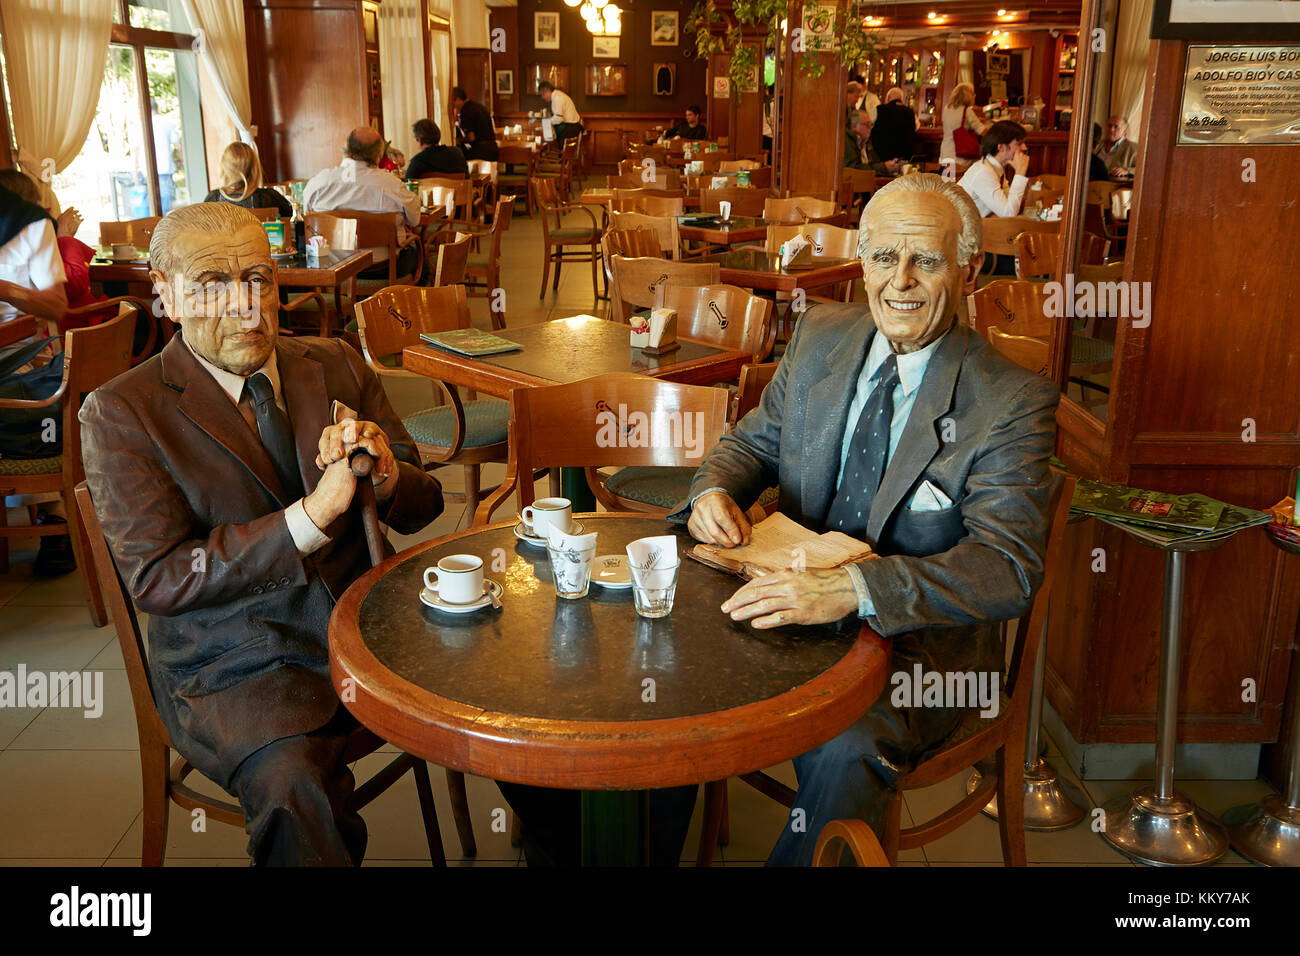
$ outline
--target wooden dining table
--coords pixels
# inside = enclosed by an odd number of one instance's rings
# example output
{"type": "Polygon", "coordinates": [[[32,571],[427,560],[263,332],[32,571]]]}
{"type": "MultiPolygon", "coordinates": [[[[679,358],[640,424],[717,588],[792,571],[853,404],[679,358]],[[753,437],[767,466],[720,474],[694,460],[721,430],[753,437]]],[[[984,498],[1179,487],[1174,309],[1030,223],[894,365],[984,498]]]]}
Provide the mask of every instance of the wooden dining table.
{"type": "MultiPolygon", "coordinates": [[[[608,207],[613,198],[613,190],[609,188],[590,188],[583,191],[579,197],[579,202],[585,205],[592,205],[608,207]]],[[[683,197],[683,204],[685,208],[698,208],[700,204],[700,195],[688,193],[683,197]]]]}
{"type": "Polygon", "coordinates": [[[761,218],[734,216],[724,222],[716,213],[678,216],[679,236],[684,240],[705,242],[716,245],[727,246],[741,243],[765,240],[769,223],[761,218]]]}
{"type": "Polygon", "coordinates": [[[773,292],[792,292],[796,289],[812,289],[862,278],[862,265],[860,259],[822,256],[813,256],[811,266],[787,268],[781,266],[779,254],[756,248],[742,248],[691,258],[691,262],[717,262],[720,267],[720,281],[727,284],[773,292]]]}
{"type": "MultiPolygon", "coordinates": [[[[453,533],[400,552],[361,576],[343,595],[329,621],[330,678],[350,712],[372,732],[412,755],[440,766],[512,783],[582,791],[582,861],[589,865],[635,865],[647,862],[648,789],[713,782],[768,767],[818,747],[849,727],[868,710],[887,683],[889,643],[859,622],[759,630],[718,610],[741,581],[688,559],[681,562],[673,610],[665,619],[646,620],[635,613],[631,592],[593,584],[587,597],[571,601],[556,596],[547,552],[517,541],[509,521],[453,533]],[[501,585],[500,605],[455,615],[428,608],[419,600],[424,570],[452,552],[481,555],[488,578],[501,585]]],[[[684,529],[655,516],[602,513],[574,515],[597,539],[597,553],[622,555],[627,543],[645,536],[675,534],[680,552],[693,544],[684,529]]]]}
{"type": "MultiPolygon", "coordinates": [[[[629,345],[630,327],[586,314],[500,330],[493,334],[523,346],[519,351],[472,357],[424,344],[406,347],[403,352],[403,369],[447,383],[507,400],[513,389],[569,383],[612,372],[629,372],[685,384],[709,384],[737,379],[743,366],[754,361],[749,351],[720,347],[692,339],[678,338],[681,348],[661,355],[651,355],[629,345]]],[[[576,511],[596,507],[582,469],[564,469],[562,475],[563,494],[572,501],[576,511]]]]}

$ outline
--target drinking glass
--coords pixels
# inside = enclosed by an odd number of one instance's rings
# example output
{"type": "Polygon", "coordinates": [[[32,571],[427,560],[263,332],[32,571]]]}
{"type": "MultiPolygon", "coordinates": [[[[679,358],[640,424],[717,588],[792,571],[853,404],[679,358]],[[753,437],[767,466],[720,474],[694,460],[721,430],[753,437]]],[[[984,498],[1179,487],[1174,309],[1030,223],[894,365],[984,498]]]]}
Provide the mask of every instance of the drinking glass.
{"type": "Polygon", "coordinates": [[[579,550],[575,548],[556,548],[548,544],[547,548],[552,570],[557,596],[567,599],[579,599],[587,596],[595,554],[595,546],[588,550],[579,550]]]}
{"type": "Polygon", "coordinates": [[[632,566],[634,604],[637,614],[646,618],[662,618],[668,616],[672,610],[680,563],[667,567],[645,569],[632,566]]]}

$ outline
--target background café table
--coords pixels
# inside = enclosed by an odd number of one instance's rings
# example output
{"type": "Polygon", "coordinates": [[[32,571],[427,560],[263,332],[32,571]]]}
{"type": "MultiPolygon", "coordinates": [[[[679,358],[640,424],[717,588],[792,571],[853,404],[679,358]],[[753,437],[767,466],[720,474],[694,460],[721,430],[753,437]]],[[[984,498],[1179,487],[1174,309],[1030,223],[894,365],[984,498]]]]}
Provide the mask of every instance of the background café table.
{"type": "Polygon", "coordinates": [[[762,242],[766,238],[768,222],[760,218],[733,216],[724,223],[716,213],[678,216],[679,234],[682,240],[698,241],[727,246],[738,243],[757,241],[762,242]]]}
{"type": "Polygon", "coordinates": [[[862,265],[859,259],[819,256],[814,255],[810,266],[788,269],[781,267],[779,254],[771,253],[759,248],[744,248],[692,258],[690,262],[717,262],[720,266],[720,279],[723,283],[761,290],[791,292],[798,288],[809,289],[859,279],[862,275],[862,265]]]}
{"type": "MultiPolygon", "coordinates": [[[[523,350],[473,358],[427,345],[408,346],[403,353],[403,368],[448,383],[505,399],[513,389],[568,383],[612,372],[630,372],[685,384],[708,384],[737,379],[742,367],[754,360],[749,352],[718,347],[679,336],[680,349],[659,356],[649,355],[629,345],[629,326],[581,314],[573,317],[496,331],[496,336],[522,344],[523,350]]],[[[596,507],[582,469],[563,469],[562,482],[563,494],[573,502],[576,511],[596,507]]]]}
{"type": "MultiPolygon", "coordinates": [[[[888,642],[858,624],[757,630],[717,610],[741,582],[683,557],[673,613],[655,622],[637,617],[630,593],[592,585],[589,597],[574,601],[556,598],[547,553],[516,541],[510,521],[440,537],[390,558],[353,583],[334,610],[329,627],[331,677],[351,712],[372,731],[409,753],[439,765],[507,782],[583,790],[584,863],[627,864],[645,862],[647,789],[722,780],[773,765],[819,746],[850,726],[869,708],[886,684],[888,642]],[[501,606],[453,616],[427,608],[418,600],[424,569],[453,553],[473,553],[484,559],[486,576],[502,585],[501,606]]],[[[602,513],[576,515],[588,531],[598,533],[597,554],[623,554],[628,541],[667,532],[661,518],[602,513]]],[[[681,551],[691,543],[684,531],[676,531],[681,551]]]]}

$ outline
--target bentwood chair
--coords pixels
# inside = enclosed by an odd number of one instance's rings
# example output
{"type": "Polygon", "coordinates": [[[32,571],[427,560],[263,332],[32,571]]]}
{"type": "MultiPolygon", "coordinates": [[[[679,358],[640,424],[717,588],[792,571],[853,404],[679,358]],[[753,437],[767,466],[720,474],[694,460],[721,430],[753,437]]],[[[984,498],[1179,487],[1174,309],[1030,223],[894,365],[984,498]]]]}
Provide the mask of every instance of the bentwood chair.
{"type": "Polygon", "coordinates": [[[531,148],[522,145],[502,143],[499,147],[497,184],[498,198],[508,197],[512,203],[520,197],[525,200],[529,217],[533,217],[534,207],[534,192],[530,186],[536,170],[537,155],[531,148]]]}
{"type": "Polygon", "coordinates": [[[600,243],[602,231],[593,212],[585,204],[564,202],[559,198],[556,179],[536,179],[533,184],[537,202],[541,210],[544,248],[544,268],[539,299],[544,298],[552,264],[555,268],[552,290],[558,292],[563,263],[590,262],[594,296],[598,299],[600,294],[599,277],[600,243]],[[578,220],[579,225],[564,225],[563,216],[579,212],[590,220],[589,224],[578,220]]]}
{"type": "Polygon", "coordinates": [[[494,209],[488,252],[469,254],[464,273],[464,283],[468,294],[475,294],[481,289],[483,295],[488,298],[491,324],[494,330],[505,329],[505,296],[500,284],[500,269],[502,238],[511,221],[515,200],[513,196],[503,195],[498,198],[494,209]]]}
{"type": "Polygon", "coordinates": [[[759,218],[764,216],[765,203],[768,199],[768,190],[754,187],[729,187],[717,189],[702,189],[700,193],[700,212],[705,213],[719,213],[721,201],[731,202],[731,214],[735,216],[759,218]]]}
{"type": "MultiPolygon", "coordinates": [[[[117,570],[99,522],[87,483],[80,481],[75,488],[76,510],[85,529],[99,584],[107,600],[129,681],[139,740],[143,810],[142,866],[163,866],[169,819],[169,801],[192,813],[199,809],[210,819],[243,829],[245,822],[244,812],[237,804],[202,794],[186,781],[195,769],[182,755],[171,756],[172,743],[155,704],[142,633],[131,597],[117,570]]],[[[366,807],[410,770],[414,778],[432,864],[445,867],[446,863],[427,764],[404,752],[355,790],[350,801],[356,811],[366,807]]],[[[462,777],[459,773],[459,792],[448,770],[448,783],[463,854],[473,856],[477,852],[462,777]]],[[[385,742],[363,727],[349,735],[344,758],[349,764],[378,750],[385,742]]]]}
{"type": "Polygon", "coordinates": [[[123,302],[115,319],[97,325],[68,331],[64,337],[62,381],[52,396],[40,400],[0,399],[0,414],[11,415],[20,412],[37,415],[49,409],[61,442],[61,453],[36,459],[0,458],[0,502],[6,495],[59,493],[65,506],[66,524],[36,524],[36,507],[29,508],[32,525],[8,526],[4,508],[0,506],[0,573],[8,570],[8,538],[69,534],[92,622],[98,628],[107,622],[103,593],[91,567],[88,534],[79,520],[73,494],[76,484],[84,479],[78,414],[86,395],[129,369],[135,328],[134,312],[123,302]]]}
{"type": "Polygon", "coordinates": [[[797,224],[833,217],[839,213],[838,204],[833,201],[806,196],[784,198],[766,197],[761,218],[770,223],[797,224]]]}
{"type": "Polygon", "coordinates": [[[663,196],[647,190],[646,193],[637,199],[635,211],[649,216],[664,217],[677,217],[684,214],[684,198],[678,197],[663,196]]]}
{"type": "Polygon", "coordinates": [[[387,250],[387,278],[359,279],[358,288],[380,288],[398,283],[398,279],[417,284],[423,274],[424,256],[418,254],[412,273],[400,277],[397,270],[399,255],[408,248],[422,251],[419,236],[408,230],[404,236],[398,228],[404,220],[401,213],[377,213],[348,209],[335,209],[327,211],[316,211],[305,214],[305,236],[310,237],[322,233],[323,216],[329,215],[335,220],[355,220],[355,249],[382,248],[387,250]]]}
{"type": "MultiPolygon", "coordinates": [[[[1016,272],[1018,278],[1027,279],[1055,276],[1061,252],[1061,238],[1059,233],[1022,232],[1013,240],[1016,251],[1016,272]]],[[[1104,265],[1109,249],[1109,242],[1101,237],[1085,232],[1081,237],[1079,265],[1104,265]]]]}
{"type": "Polygon", "coordinates": [[[463,233],[460,238],[439,245],[432,285],[436,287],[443,286],[457,285],[463,282],[467,268],[471,244],[473,237],[463,233]]]}
{"type": "Polygon", "coordinates": [[[520,509],[534,501],[534,472],[540,468],[583,467],[596,499],[609,510],[666,513],[663,508],[649,507],[609,494],[596,469],[607,466],[669,469],[696,466],[724,433],[730,396],[724,389],[667,382],[629,373],[612,373],[572,383],[514,390],[510,398],[510,455],[506,480],[480,504],[474,519],[475,526],[489,523],[495,510],[510,496],[517,493],[520,509]],[[574,428],[573,410],[603,408],[644,410],[658,421],[675,415],[678,425],[687,421],[703,422],[693,443],[681,440],[658,443],[612,446],[602,441],[600,428],[574,428]]]}
{"type": "Polygon", "coordinates": [[[607,229],[601,241],[603,269],[605,274],[607,297],[610,302],[610,308],[606,317],[612,319],[616,318],[614,311],[612,260],[615,255],[627,258],[651,258],[662,257],[662,251],[657,233],[650,229],[638,227],[634,229],[607,229]]]}
{"type": "Polygon", "coordinates": [[[444,492],[445,499],[464,502],[471,517],[480,500],[481,467],[484,463],[506,461],[508,403],[498,399],[462,400],[456,387],[404,369],[401,364],[403,348],[421,343],[420,334],[471,328],[471,319],[464,287],[459,285],[436,287],[398,286],[387,288],[356,305],[363,357],[381,379],[431,382],[437,403],[403,417],[403,424],[415,441],[426,469],[460,464],[464,471],[465,492],[444,492]]]}
{"type": "Polygon", "coordinates": [[[982,249],[986,255],[984,272],[989,273],[996,269],[997,255],[1007,255],[1014,258],[1017,252],[1015,242],[1018,236],[1027,232],[1060,234],[1060,221],[1041,221],[1019,216],[998,217],[991,216],[982,219],[982,249]]]}
{"type": "Polygon", "coordinates": [[[651,230],[657,235],[661,254],[665,259],[680,259],[681,241],[679,231],[679,224],[676,216],[649,215],[636,212],[610,212],[611,228],[618,230],[628,230],[642,228],[651,230]]]}
{"type": "Polygon", "coordinates": [[[145,217],[139,219],[123,221],[105,221],[100,223],[100,244],[107,246],[117,243],[133,243],[139,248],[148,248],[154,228],[161,221],[161,217],[145,217]]]}
{"type": "MultiPolygon", "coordinates": [[[[997,716],[987,717],[969,711],[955,734],[940,751],[896,780],[888,802],[880,842],[889,865],[897,865],[899,851],[914,849],[944,837],[978,815],[996,795],[1000,840],[1005,866],[1025,866],[1023,787],[1025,732],[1040,635],[1046,622],[1050,596],[1062,563],[1064,535],[1075,479],[1053,468],[1048,472],[1049,491],[1043,579],[1031,602],[1029,613],[1017,622],[1005,684],[1011,693],[1001,692],[997,716]],[[960,801],[929,821],[904,829],[901,825],[902,793],[932,787],[958,775],[965,777],[974,765],[983,771],[978,785],[960,801]]],[[[706,784],[705,829],[702,833],[698,864],[710,863],[725,810],[725,781],[706,784]]],[[[761,772],[744,775],[739,779],[793,809],[796,791],[761,772]]],[[[861,835],[861,828],[850,824],[844,829],[861,835]]]]}
{"type": "Polygon", "coordinates": [[[890,861],[874,832],[865,821],[853,819],[830,821],[823,827],[814,850],[812,866],[817,867],[838,867],[843,852],[847,849],[858,867],[890,867],[890,861]]]}
{"type": "Polygon", "coordinates": [[[695,287],[718,284],[720,280],[720,264],[683,262],[647,257],[629,259],[615,254],[611,259],[611,273],[615,284],[610,290],[611,316],[614,320],[627,324],[633,311],[653,308],[658,287],[662,284],[667,286],[680,285],[695,287]]]}

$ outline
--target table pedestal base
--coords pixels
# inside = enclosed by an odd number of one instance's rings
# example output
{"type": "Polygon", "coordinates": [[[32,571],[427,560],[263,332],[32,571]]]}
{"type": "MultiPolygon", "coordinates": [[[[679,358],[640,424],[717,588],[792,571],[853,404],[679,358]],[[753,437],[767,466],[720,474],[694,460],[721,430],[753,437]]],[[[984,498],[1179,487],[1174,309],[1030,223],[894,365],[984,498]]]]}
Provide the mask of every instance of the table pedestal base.
{"type": "Polygon", "coordinates": [[[1226,852],[1228,841],[1226,829],[1216,818],[1200,809],[1187,797],[1175,791],[1169,799],[1160,800],[1153,787],[1145,787],[1129,795],[1117,798],[1104,805],[1105,829],[1100,836],[1120,852],[1140,862],[1158,866],[1187,866],[1208,864],[1218,859],[1226,852]]]}
{"type": "Polygon", "coordinates": [[[581,796],[582,866],[646,866],[649,862],[649,795],[647,791],[584,791],[581,796]]]}
{"type": "MultiPolygon", "coordinates": [[[[1054,767],[1040,757],[1032,768],[1026,770],[1024,776],[1024,811],[1025,829],[1032,831],[1051,831],[1067,829],[1079,823],[1085,815],[1082,807],[1087,801],[1061,781],[1054,767]]],[[[983,774],[976,768],[966,783],[966,793],[972,793],[978,788],[983,774]]],[[[998,815],[997,798],[995,794],[981,812],[996,821],[998,815]]]]}
{"type": "Polygon", "coordinates": [[[1257,803],[1233,808],[1223,815],[1232,847],[1243,856],[1258,864],[1267,866],[1300,867],[1300,807],[1288,806],[1280,794],[1271,794],[1257,803]]]}

